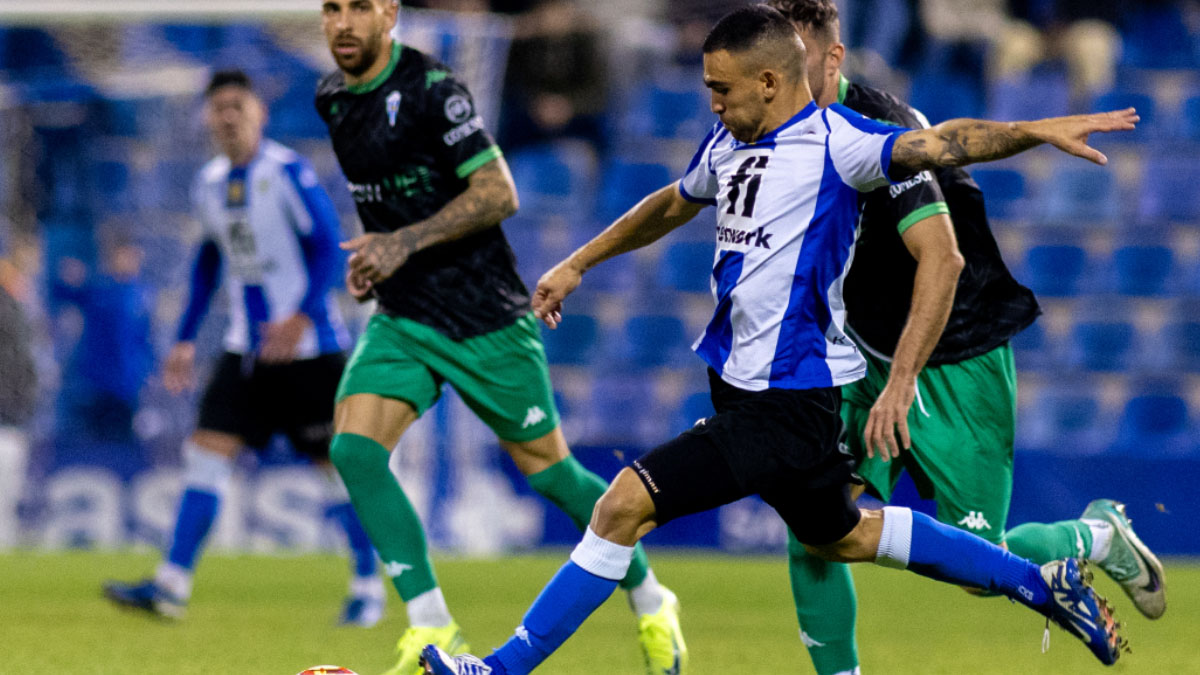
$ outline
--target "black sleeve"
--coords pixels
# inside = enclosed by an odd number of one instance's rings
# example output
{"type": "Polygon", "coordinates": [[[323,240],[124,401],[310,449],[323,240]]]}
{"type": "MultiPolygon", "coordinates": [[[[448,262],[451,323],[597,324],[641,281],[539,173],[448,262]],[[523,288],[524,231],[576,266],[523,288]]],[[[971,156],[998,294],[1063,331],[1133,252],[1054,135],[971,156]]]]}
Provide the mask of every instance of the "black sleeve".
{"type": "Polygon", "coordinates": [[[434,84],[427,94],[424,115],[424,123],[430,134],[430,140],[438,150],[436,154],[443,165],[443,170],[464,179],[476,170],[497,158],[502,154],[477,112],[472,97],[466,87],[451,75],[434,84]]]}

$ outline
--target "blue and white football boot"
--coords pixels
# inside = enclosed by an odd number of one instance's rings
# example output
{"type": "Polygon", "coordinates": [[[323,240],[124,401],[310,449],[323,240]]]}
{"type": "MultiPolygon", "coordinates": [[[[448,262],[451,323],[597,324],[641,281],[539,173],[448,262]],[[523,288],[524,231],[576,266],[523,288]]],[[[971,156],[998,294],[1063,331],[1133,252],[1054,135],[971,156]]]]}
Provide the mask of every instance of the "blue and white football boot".
{"type": "Polygon", "coordinates": [[[103,592],[106,598],[122,607],[144,611],[163,618],[175,620],[182,619],[186,611],[186,600],[177,598],[159,586],[151,578],[131,584],[112,581],[106,582],[103,586],[103,592]]]}
{"type": "Polygon", "coordinates": [[[430,644],[425,647],[421,656],[421,664],[426,675],[490,675],[494,670],[477,657],[467,654],[456,656],[451,656],[435,645],[430,644]]]}
{"type": "Polygon", "coordinates": [[[1097,594],[1090,585],[1091,573],[1074,558],[1049,562],[1041,567],[1041,574],[1050,591],[1049,611],[1046,631],[1043,641],[1043,651],[1049,647],[1049,623],[1053,622],[1082,640],[1099,660],[1106,665],[1113,665],[1118,659],[1122,650],[1130,651],[1128,644],[1118,633],[1120,626],[1114,619],[1112,610],[1105,599],[1097,594]]]}
{"type": "Polygon", "coordinates": [[[342,626],[368,628],[374,627],[382,618],[384,613],[384,602],[377,598],[359,595],[348,597],[345,602],[338,624],[342,626]]]}

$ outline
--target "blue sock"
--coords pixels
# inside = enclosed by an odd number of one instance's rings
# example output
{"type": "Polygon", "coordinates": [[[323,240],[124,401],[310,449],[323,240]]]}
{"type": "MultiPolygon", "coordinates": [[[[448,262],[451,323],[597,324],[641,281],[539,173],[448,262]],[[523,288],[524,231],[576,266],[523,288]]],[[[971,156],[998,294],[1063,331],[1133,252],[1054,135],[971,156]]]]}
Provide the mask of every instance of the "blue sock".
{"type": "Polygon", "coordinates": [[[1041,575],[1039,566],[968,532],[941,523],[922,513],[912,511],[911,546],[907,568],[921,575],[958,585],[976,587],[1004,595],[1043,613],[1049,604],[1049,591],[1041,575]]]}
{"type": "Polygon", "coordinates": [[[354,561],[354,574],[359,577],[366,577],[375,575],[377,566],[375,551],[369,537],[349,501],[332,505],[328,510],[329,516],[335,519],[341,525],[347,536],[348,542],[354,561]]]}
{"type": "Polygon", "coordinates": [[[617,588],[618,580],[612,580],[591,574],[573,562],[567,562],[549,583],[531,607],[514,636],[484,660],[499,675],[524,675],[530,672],[568,639],[579,627],[617,588]]]}
{"type": "Polygon", "coordinates": [[[199,551],[216,518],[220,500],[217,493],[199,488],[190,487],[183,493],[168,555],[169,562],[182,568],[192,570],[199,551]]]}

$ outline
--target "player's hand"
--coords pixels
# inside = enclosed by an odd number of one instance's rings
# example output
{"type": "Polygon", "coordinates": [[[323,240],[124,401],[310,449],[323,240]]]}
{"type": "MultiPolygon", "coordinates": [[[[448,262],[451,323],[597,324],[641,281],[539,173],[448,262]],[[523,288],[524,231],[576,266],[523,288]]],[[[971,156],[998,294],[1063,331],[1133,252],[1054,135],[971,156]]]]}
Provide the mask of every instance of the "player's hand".
{"type": "Polygon", "coordinates": [[[539,280],[531,302],[536,317],[541,320],[551,329],[555,329],[562,320],[562,301],[579,286],[582,280],[582,272],[567,259],[545,273],[539,280]]]}
{"type": "Polygon", "coordinates": [[[163,376],[164,385],[170,394],[177,395],[192,389],[194,382],[194,368],[195,348],[193,342],[180,342],[173,347],[168,356],[164,367],[163,376]]]}
{"type": "Polygon", "coordinates": [[[1022,124],[1022,129],[1036,138],[1071,154],[1104,166],[1108,160],[1104,154],[1087,144],[1090,133],[1134,130],[1140,119],[1134,108],[1128,108],[1123,110],[1045,119],[1022,124]]]}
{"type": "Polygon", "coordinates": [[[373,283],[378,283],[391,276],[403,264],[414,251],[412,246],[402,230],[388,234],[372,233],[365,234],[340,244],[341,249],[353,252],[348,260],[351,273],[359,275],[363,280],[373,283]]]}
{"type": "Polygon", "coordinates": [[[899,458],[901,449],[911,450],[911,441],[907,421],[908,414],[915,396],[916,384],[911,380],[900,382],[890,379],[870,411],[864,431],[864,442],[868,457],[873,457],[877,451],[885,463],[893,458],[899,458]]]}
{"type": "Polygon", "coordinates": [[[297,347],[305,332],[312,324],[312,320],[304,313],[298,312],[285,320],[273,323],[263,324],[263,341],[259,351],[258,358],[260,362],[272,364],[281,364],[290,362],[294,360],[297,347]]]}
{"type": "Polygon", "coordinates": [[[347,270],[346,283],[347,290],[354,299],[361,303],[370,299],[374,284],[352,270],[347,270]]]}

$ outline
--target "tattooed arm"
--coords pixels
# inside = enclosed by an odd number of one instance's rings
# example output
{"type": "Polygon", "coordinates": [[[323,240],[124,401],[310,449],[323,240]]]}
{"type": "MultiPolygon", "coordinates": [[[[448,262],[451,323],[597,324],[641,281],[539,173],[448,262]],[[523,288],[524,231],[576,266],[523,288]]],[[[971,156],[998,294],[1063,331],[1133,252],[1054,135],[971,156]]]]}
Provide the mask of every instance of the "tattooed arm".
{"type": "Polygon", "coordinates": [[[900,135],[893,146],[891,178],[901,178],[923,170],[997,160],[1017,154],[1043,143],[1048,143],[1068,153],[1102,165],[1108,161],[1104,155],[1086,144],[1090,133],[1132,130],[1139,119],[1134,108],[1120,111],[1044,119],[1030,122],[997,122],[967,119],[950,120],[931,128],[911,131],[900,135]]]}
{"type": "Polygon", "coordinates": [[[373,284],[390,277],[413,253],[435,245],[455,240],[496,225],[517,211],[518,201],[515,185],[506,162],[501,156],[470,174],[468,188],[427,219],[389,234],[369,233],[343,243],[341,248],[353,252],[350,259],[350,275],[359,282],[351,285],[351,292],[358,297],[364,296],[373,284]]]}

